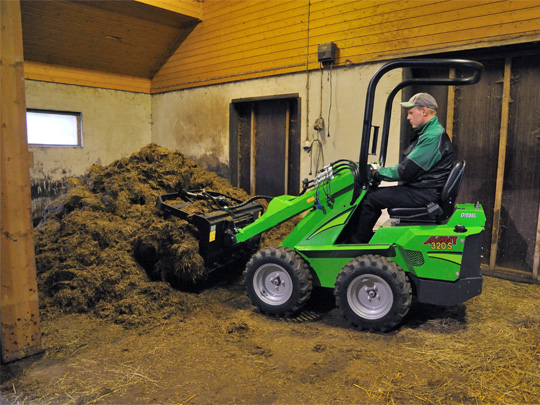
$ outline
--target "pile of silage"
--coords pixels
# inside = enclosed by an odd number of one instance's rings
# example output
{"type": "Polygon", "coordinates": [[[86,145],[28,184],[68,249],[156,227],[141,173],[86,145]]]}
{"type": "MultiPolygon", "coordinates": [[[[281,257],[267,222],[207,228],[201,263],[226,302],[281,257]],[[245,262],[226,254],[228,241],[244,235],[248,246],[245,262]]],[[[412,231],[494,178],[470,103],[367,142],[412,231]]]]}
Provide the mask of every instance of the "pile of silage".
{"type": "Polygon", "coordinates": [[[36,260],[41,307],[46,310],[59,308],[64,312],[91,313],[125,324],[141,324],[149,314],[163,318],[189,311],[197,297],[171,289],[163,280],[175,286],[202,281],[206,276],[203,260],[198,253],[197,230],[187,222],[173,217],[165,218],[155,205],[158,195],[186,189],[202,188],[221,192],[242,200],[248,199],[247,194],[214,173],[204,170],[178,152],[172,152],[155,144],[150,144],[128,158],[120,159],[107,166],[93,165],[82,178],[70,179],[65,193],[48,206],[43,219],[35,231],[36,260]]]}

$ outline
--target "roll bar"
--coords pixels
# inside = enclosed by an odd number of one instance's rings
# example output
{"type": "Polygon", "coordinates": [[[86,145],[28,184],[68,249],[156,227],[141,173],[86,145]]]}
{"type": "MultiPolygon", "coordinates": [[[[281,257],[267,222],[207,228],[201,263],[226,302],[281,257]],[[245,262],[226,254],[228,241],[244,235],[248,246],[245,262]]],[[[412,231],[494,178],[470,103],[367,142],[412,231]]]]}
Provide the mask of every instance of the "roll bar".
{"type": "MultiPolygon", "coordinates": [[[[472,74],[466,77],[444,78],[422,78],[410,79],[400,82],[390,93],[386,102],[381,141],[381,147],[379,159],[380,163],[384,166],[386,158],[392,104],[397,92],[405,87],[417,84],[444,85],[444,86],[457,85],[469,85],[477,83],[480,79],[483,69],[483,65],[475,61],[460,59],[404,59],[390,62],[381,67],[372,78],[369,84],[367,91],[359,161],[360,169],[360,181],[362,189],[367,189],[369,186],[370,175],[369,177],[368,157],[371,134],[373,111],[376,87],[380,79],[387,73],[392,70],[399,68],[460,68],[472,74]]],[[[377,147],[374,144],[373,151],[377,147]]]]}

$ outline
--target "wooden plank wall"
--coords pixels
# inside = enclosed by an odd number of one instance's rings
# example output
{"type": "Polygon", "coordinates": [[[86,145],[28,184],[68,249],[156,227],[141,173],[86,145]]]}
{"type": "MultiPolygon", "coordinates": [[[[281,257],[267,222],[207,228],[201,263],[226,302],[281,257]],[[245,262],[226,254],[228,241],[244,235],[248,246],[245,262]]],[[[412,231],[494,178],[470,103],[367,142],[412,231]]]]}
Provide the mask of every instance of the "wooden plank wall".
{"type": "Polygon", "coordinates": [[[540,1],[476,0],[378,0],[374,1],[334,0],[205,0],[203,4],[203,22],[199,24],[152,80],[152,93],[160,92],[306,70],[306,62],[310,69],[317,68],[317,45],[326,42],[335,42],[339,48],[337,64],[343,65],[385,60],[399,57],[540,40],[540,1]]]}
{"type": "Polygon", "coordinates": [[[251,1],[209,1],[204,3],[204,13],[203,22],[194,30],[157,74],[154,78],[152,86],[155,91],[169,90],[244,79],[305,70],[307,37],[307,2],[302,0],[298,1],[251,1]]]}
{"type": "Polygon", "coordinates": [[[29,79],[139,92],[154,93],[301,71],[318,68],[317,55],[317,44],[333,41],[339,46],[337,65],[345,65],[386,60],[393,58],[540,40],[540,2],[528,0],[268,0],[207,0],[203,1],[153,0],[137,1],[195,17],[203,20],[180,46],[152,79],[72,68],[64,66],[27,62],[25,76],[29,79]]]}
{"type": "Polygon", "coordinates": [[[164,9],[197,18],[197,19],[202,20],[203,12],[203,5],[202,1],[196,0],[135,0],[135,1],[164,9]]]}
{"type": "Polygon", "coordinates": [[[540,1],[511,1],[484,0],[478,1],[440,0],[428,1],[379,0],[373,1],[337,0],[290,0],[247,1],[243,0],[205,0],[204,5],[204,18],[152,80],[152,92],[159,92],[305,70],[307,60],[310,69],[317,68],[317,44],[333,41],[339,48],[337,65],[354,64],[445,51],[540,40],[540,1]]]}

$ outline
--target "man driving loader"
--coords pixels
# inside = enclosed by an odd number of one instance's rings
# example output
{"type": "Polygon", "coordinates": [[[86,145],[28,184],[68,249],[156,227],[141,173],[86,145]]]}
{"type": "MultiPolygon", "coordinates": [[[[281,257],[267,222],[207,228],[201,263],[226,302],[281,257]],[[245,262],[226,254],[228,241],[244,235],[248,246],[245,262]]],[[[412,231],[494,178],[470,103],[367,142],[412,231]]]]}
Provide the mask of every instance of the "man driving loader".
{"type": "Polygon", "coordinates": [[[399,207],[408,208],[422,207],[429,203],[438,201],[443,187],[456,161],[455,151],[451,142],[443,127],[436,116],[437,102],[429,93],[417,93],[406,102],[401,103],[402,107],[408,108],[407,119],[410,123],[414,131],[412,142],[404,152],[402,162],[392,167],[372,168],[372,177],[375,183],[382,181],[396,181],[401,182],[396,186],[372,188],[364,198],[352,219],[356,231],[351,238],[351,243],[368,243],[373,235],[373,228],[381,214],[382,209],[399,207]]]}

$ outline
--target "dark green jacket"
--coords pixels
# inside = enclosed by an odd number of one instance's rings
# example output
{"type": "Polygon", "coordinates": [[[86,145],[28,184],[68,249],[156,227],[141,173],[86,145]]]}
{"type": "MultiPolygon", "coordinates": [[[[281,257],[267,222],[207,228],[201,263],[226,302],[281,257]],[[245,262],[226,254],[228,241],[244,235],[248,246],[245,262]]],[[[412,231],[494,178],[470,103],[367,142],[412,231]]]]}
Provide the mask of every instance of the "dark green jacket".
{"type": "Polygon", "coordinates": [[[416,137],[403,154],[404,158],[401,163],[392,167],[386,167],[380,168],[375,177],[376,180],[395,181],[400,181],[412,187],[442,189],[456,160],[455,152],[452,144],[445,130],[439,122],[436,116],[419,128],[415,130],[416,137]]]}

